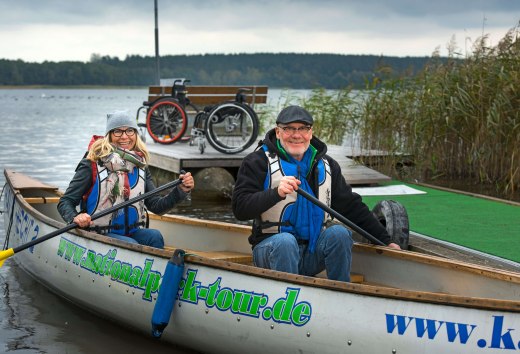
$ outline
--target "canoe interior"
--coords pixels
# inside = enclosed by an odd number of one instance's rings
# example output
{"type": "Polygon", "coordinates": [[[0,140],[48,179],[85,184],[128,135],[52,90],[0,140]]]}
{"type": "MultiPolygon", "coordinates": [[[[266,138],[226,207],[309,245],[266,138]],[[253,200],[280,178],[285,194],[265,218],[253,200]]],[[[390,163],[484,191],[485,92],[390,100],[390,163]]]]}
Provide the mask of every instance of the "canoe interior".
{"type": "MultiPolygon", "coordinates": [[[[331,289],[364,293],[369,295],[408,299],[413,301],[444,302],[460,306],[481,306],[485,308],[498,308],[520,312],[520,273],[505,271],[407,251],[397,251],[383,247],[355,243],[353,257],[352,272],[353,284],[342,283],[327,280],[323,274],[316,278],[297,276],[257,268],[252,265],[251,248],[247,240],[251,230],[248,226],[196,219],[168,214],[162,216],[150,214],[150,227],[161,231],[165,239],[166,251],[159,251],[146,247],[141,247],[142,252],[146,252],[167,257],[178,247],[187,251],[187,261],[200,262],[216,267],[228,269],[239,272],[291,282],[302,282],[331,289]]],[[[21,183],[16,182],[19,175],[6,173],[8,182],[19,187],[15,194],[19,196],[19,200],[35,213],[38,218],[59,228],[65,226],[56,209],[61,192],[55,188],[44,185],[32,185],[25,180],[21,183]]],[[[86,237],[90,237],[110,243],[110,239],[96,234],[81,232],[86,237]]]]}

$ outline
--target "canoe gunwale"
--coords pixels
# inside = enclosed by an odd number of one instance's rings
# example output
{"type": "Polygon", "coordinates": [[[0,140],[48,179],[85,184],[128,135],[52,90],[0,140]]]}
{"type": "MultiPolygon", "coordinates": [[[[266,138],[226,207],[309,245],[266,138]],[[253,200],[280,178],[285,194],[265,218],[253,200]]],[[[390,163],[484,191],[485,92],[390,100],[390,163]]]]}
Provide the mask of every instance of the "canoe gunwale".
{"type": "Polygon", "coordinates": [[[212,221],[197,219],[192,218],[180,215],[169,214],[159,215],[149,212],[150,219],[152,219],[169,222],[173,222],[196,226],[203,227],[211,229],[216,229],[228,231],[239,232],[249,236],[250,232],[250,226],[244,225],[233,224],[217,221],[212,221]]]}
{"type": "Polygon", "coordinates": [[[394,288],[377,285],[339,282],[327,279],[307,276],[290,274],[227,261],[209,259],[197,256],[186,256],[186,262],[227,270],[244,274],[248,274],[283,282],[289,282],[294,284],[315,287],[349,293],[387,298],[398,300],[454,306],[487,310],[495,310],[515,312],[520,312],[520,302],[516,301],[473,297],[422,291],[408,290],[394,288]]]}
{"type": "MultiPolygon", "coordinates": [[[[194,255],[189,255],[185,257],[185,262],[273,280],[288,283],[337,291],[404,301],[408,301],[497,311],[520,312],[520,301],[472,297],[432,292],[401,289],[378,285],[362,284],[339,282],[322,278],[290,274],[222,260],[206,258],[194,255]]],[[[520,283],[520,273],[498,270],[482,266],[473,265],[457,261],[447,260],[440,257],[395,250],[379,246],[363,244],[355,244],[355,250],[361,252],[374,253],[391,257],[405,259],[417,262],[474,273],[479,275],[513,282],[520,283]]],[[[67,232],[102,243],[113,245],[133,251],[163,258],[169,258],[173,251],[169,250],[163,250],[141,245],[128,243],[91,232],[76,229],[67,232]]],[[[50,226],[60,230],[65,224],[43,214],[25,200],[22,191],[28,189],[33,191],[37,188],[16,189],[13,185],[9,174],[4,173],[17,202],[33,217],[50,226]]],[[[175,220],[200,225],[208,228],[216,228],[239,229],[241,233],[249,227],[242,225],[232,225],[220,222],[204,221],[180,216],[164,215],[157,218],[168,221],[175,220]]],[[[54,190],[52,192],[60,195],[60,191],[54,190]]]]}
{"type": "Polygon", "coordinates": [[[448,259],[439,256],[427,254],[427,255],[415,252],[400,251],[385,247],[369,245],[362,243],[356,243],[355,246],[356,250],[367,253],[387,254],[385,255],[389,257],[412,261],[418,263],[426,264],[448,269],[453,269],[462,271],[493,279],[504,280],[514,283],[520,284],[520,273],[512,271],[497,269],[490,267],[468,263],[456,260],[448,259]]]}

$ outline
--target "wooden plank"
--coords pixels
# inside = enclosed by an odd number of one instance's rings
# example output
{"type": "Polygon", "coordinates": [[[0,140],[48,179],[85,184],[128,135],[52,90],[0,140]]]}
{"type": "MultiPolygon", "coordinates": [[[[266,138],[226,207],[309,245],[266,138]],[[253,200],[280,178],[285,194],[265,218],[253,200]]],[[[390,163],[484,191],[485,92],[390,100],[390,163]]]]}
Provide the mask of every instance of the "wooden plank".
{"type": "Polygon", "coordinates": [[[350,274],[351,278],[351,283],[363,283],[364,281],[364,276],[362,274],[356,273],[352,273],[350,274]]]}
{"type": "Polygon", "coordinates": [[[223,222],[214,220],[198,219],[190,217],[180,215],[168,214],[158,215],[153,213],[149,213],[150,220],[160,220],[180,225],[184,225],[193,226],[204,230],[209,233],[223,231],[226,233],[250,235],[250,226],[246,225],[238,224],[232,224],[227,222],[223,222]]]}
{"type": "Polygon", "coordinates": [[[10,181],[12,185],[13,189],[20,189],[18,190],[27,189],[40,189],[45,190],[54,191],[58,190],[58,187],[46,184],[40,181],[33,178],[20,173],[14,172],[16,171],[6,169],[4,172],[6,179],[10,181]]]}
{"type": "Polygon", "coordinates": [[[347,182],[352,185],[367,185],[380,183],[386,181],[390,181],[391,178],[379,172],[362,165],[353,164],[349,164],[339,163],[342,170],[344,176],[347,182]]]}
{"type": "MultiPolygon", "coordinates": [[[[248,254],[239,252],[229,251],[204,251],[185,249],[187,256],[191,255],[195,255],[201,257],[212,259],[223,260],[237,263],[248,264],[252,264],[253,259],[252,254],[248,254]]],[[[177,248],[173,246],[165,246],[165,250],[173,251],[177,248]]]]}
{"type": "MultiPolygon", "coordinates": [[[[234,100],[236,94],[241,87],[252,90],[244,93],[249,104],[257,104],[266,103],[267,101],[268,86],[257,86],[246,85],[242,86],[187,86],[187,96],[194,105],[207,105],[216,104],[221,102],[234,100]]],[[[148,102],[152,102],[159,98],[167,96],[171,96],[172,90],[172,86],[150,86],[149,89],[148,102]]]]}
{"type": "MultiPolygon", "coordinates": [[[[261,96],[266,96],[268,92],[268,86],[245,85],[241,86],[229,86],[225,85],[213,86],[195,86],[186,86],[188,94],[195,95],[225,94],[230,94],[228,93],[236,94],[239,89],[243,88],[252,90],[249,92],[245,92],[245,94],[255,94],[261,96]]],[[[149,86],[149,94],[158,95],[165,95],[163,94],[171,95],[172,90],[172,86],[149,86]]]]}
{"type": "MultiPolygon", "coordinates": [[[[203,106],[208,105],[212,105],[228,101],[234,101],[235,97],[235,93],[230,95],[208,96],[193,96],[189,95],[189,98],[192,104],[197,105],[203,106]]],[[[257,95],[254,100],[254,104],[262,104],[267,102],[267,96],[262,97],[257,95]]],[[[153,102],[158,99],[165,96],[148,96],[148,102],[153,102]]],[[[253,104],[253,99],[251,96],[247,96],[245,101],[249,104],[253,104]]]]}
{"type": "MultiPolygon", "coordinates": [[[[365,283],[364,275],[363,274],[351,272],[350,276],[351,278],[351,283],[365,283]]],[[[327,279],[327,274],[325,270],[316,275],[316,277],[324,279],[327,279]]]]}
{"type": "Polygon", "coordinates": [[[27,197],[23,199],[30,204],[43,204],[54,203],[58,203],[60,199],[60,197],[27,197]]]}

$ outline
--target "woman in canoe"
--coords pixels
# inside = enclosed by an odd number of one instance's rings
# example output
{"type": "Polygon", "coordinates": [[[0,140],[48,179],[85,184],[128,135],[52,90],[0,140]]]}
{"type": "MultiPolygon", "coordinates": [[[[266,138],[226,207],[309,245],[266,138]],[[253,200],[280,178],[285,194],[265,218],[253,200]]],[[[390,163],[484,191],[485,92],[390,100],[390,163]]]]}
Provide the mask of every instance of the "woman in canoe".
{"type": "Polygon", "coordinates": [[[83,228],[88,227],[93,231],[129,242],[164,249],[164,241],[160,231],[146,228],[147,223],[146,211],[149,210],[157,214],[163,214],[185,198],[194,187],[194,180],[191,173],[180,174],[183,183],[172,189],[170,193],[164,196],[155,194],[145,200],[119,210],[104,217],[98,218],[94,223],[90,216],[136,196],[156,189],[147,165],[149,154],[145,144],[139,136],[135,119],[127,111],[119,111],[107,115],[106,136],[93,136],[87,156],[81,160],[65,193],[59,200],[58,210],[64,220],[69,223],[74,222],[83,228]],[[80,205],[80,212],[75,208],[80,205]]]}

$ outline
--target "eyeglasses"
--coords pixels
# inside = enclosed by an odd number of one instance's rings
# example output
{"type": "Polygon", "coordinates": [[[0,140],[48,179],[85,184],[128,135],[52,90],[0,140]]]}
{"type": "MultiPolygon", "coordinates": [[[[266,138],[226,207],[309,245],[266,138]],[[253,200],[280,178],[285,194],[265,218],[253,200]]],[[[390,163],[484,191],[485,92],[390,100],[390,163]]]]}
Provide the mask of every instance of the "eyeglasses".
{"type": "Polygon", "coordinates": [[[285,126],[278,126],[284,133],[288,135],[292,135],[298,132],[300,134],[307,134],[312,128],[312,126],[305,125],[307,126],[303,126],[296,128],[297,127],[285,126]]]}
{"type": "Polygon", "coordinates": [[[124,133],[129,137],[133,136],[136,132],[136,129],[134,128],[127,128],[126,130],[118,129],[114,129],[112,132],[115,137],[121,137],[123,134],[124,133]]]}

